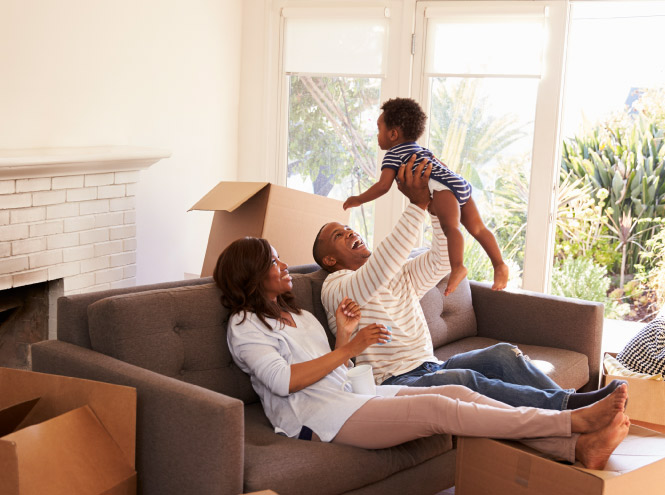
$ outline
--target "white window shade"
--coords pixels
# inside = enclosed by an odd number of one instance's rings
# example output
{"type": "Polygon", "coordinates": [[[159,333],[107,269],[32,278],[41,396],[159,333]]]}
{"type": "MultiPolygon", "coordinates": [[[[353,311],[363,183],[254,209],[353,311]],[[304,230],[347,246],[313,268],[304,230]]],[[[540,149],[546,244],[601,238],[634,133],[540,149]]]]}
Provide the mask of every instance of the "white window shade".
{"type": "Polygon", "coordinates": [[[545,33],[544,15],[538,16],[495,16],[489,17],[451,16],[444,18],[427,18],[427,43],[425,67],[426,73],[431,76],[471,75],[520,76],[540,77],[545,33]]]}
{"type": "Polygon", "coordinates": [[[312,17],[284,17],[284,31],[283,70],[288,74],[336,75],[381,77],[385,75],[388,34],[388,20],[380,9],[381,17],[344,18],[339,16],[330,18],[312,17]]]}

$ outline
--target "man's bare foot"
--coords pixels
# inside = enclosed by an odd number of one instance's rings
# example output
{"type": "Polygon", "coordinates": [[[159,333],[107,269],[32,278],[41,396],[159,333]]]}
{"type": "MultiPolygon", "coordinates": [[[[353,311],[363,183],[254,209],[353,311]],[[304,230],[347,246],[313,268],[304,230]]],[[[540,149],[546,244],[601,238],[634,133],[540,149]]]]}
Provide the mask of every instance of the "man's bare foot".
{"type": "Polygon", "coordinates": [[[630,424],[629,418],[622,412],[618,412],[613,419],[611,423],[604,428],[595,432],[580,435],[577,441],[575,449],[575,457],[588,469],[601,470],[605,468],[611,454],[624,439],[628,432],[630,424]]]}
{"type": "Polygon", "coordinates": [[[494,267],[494,282],[492,286],[492,290],[502,290],[506,288],[508,282],[509,276],[509,268],[505,263],[501,263],[501,264],[494,267]]]}
{"type": "Polygon", "coordinates": [[[468,269],[463,265],[457,268],[453,268],[449,276],[449,279],[443,296],[447,296],[453,292],[464,278],[467,275],[468,269]]]}
{"type": "Polygon", "coordinates": [[[571,414],[571,428],[572,432],[583,433],[593,432],[602,429],[610,423],[618,412],[623,413],[628,394],[627,384],[624,383],[615,389],[615,391],[601,400],[589,406],[573,410],[571,414]]]}

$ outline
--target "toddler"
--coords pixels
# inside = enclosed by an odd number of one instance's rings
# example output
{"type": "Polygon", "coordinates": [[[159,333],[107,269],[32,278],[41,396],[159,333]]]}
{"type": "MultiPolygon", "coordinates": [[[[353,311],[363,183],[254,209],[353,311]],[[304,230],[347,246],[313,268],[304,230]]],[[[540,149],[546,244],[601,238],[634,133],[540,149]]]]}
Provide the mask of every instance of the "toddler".
{"type": "Polygon", "coordinates": [[[494,269],[494,280],[492,289],[499,290],[506,288],[509,272],[508,266],[504,262],[494,235],[484,225],[474,201],[471,196],[471,185],[461,176],[453,172],[435,157],[429,150],[418,145],[416,141],[424,132],[426,116],[420,106],[415,100],[407,98],[396,98],[385,101],[381,108],[382,112],[377,121],[378,133],[377,137],[379,147],[387,152],[382,161],[380,180],[359,196],[351,196],[343,204],[344,209],[357,206],[376,199],[388,192],[400,166],[408,161],[415,153],[417,157],[414,167],[423,160],[429,160],[432,168],[429,182],[429,186],[432,197],[431,210],[438,218],[447,241],[451,271],[445,295],[452,293],[467,274],[467,269],[463,263],[464,239],[459,227],[460,222],[474,238],[479,242],[490,258],[494,269]]]}

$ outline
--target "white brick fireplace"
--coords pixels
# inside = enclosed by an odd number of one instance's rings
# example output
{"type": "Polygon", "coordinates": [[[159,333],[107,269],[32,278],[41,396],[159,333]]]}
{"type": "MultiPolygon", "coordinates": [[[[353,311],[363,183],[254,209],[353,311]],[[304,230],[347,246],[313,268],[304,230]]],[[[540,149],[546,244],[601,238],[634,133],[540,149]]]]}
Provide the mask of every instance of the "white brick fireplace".
{"type": "Polygon", "coordinates": [[[14,287],[62,279],[65,294],[69,294],[135,285],[136,263],[136,249],[135,196],[141,170],[171,154],[161,150],[124,146],[103,147],[14,150],[0,150],[0,291],[14,287]]]}
{"type": "Polygon", "coordinates": [[[49,338],[55,338],[56,298],[61,295],[136,285],[136,229],[135,196],[141,170],[170,155],[162,150],[119,146],[78,148],[0,150],[0,366],[30,368],[30,344],[49,338]]]}

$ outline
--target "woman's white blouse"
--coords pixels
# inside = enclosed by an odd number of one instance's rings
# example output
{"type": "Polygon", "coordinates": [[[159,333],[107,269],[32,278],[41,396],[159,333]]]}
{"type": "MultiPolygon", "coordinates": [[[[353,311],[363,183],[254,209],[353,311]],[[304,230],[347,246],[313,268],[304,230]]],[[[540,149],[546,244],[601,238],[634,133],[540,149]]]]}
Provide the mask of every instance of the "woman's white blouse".
{"type": "MultiPolygon", "coordinates": [[[[348,418],[366,402],[376,396],[353,394],[349,384],[343,385],[348,367],[341,365],[317,382],[295,393],[289,393],[290,371],[291,365],[315,359],[331,351],[325,331],[317,319],[309,312],[303,311],[301,315],[292,314],[296,327],[283,326],[274,319],[266,319],[273,329],[269,329],[252,313],[247,313],[245,320],[241,323],[242,315],[235,314],[229,321],[227,336],[229,347],[235,362],[244,372],[250,375],[253,387],[259,396],[266,414],[278,433],[283,433],[290,437],[297,437],[303,426],[307,426],[319,436],[322,441],[332,441],[348,418]]],[[[377,396],[391,397],[397,394],[401,386],[377,386],[377,396]]]]}

